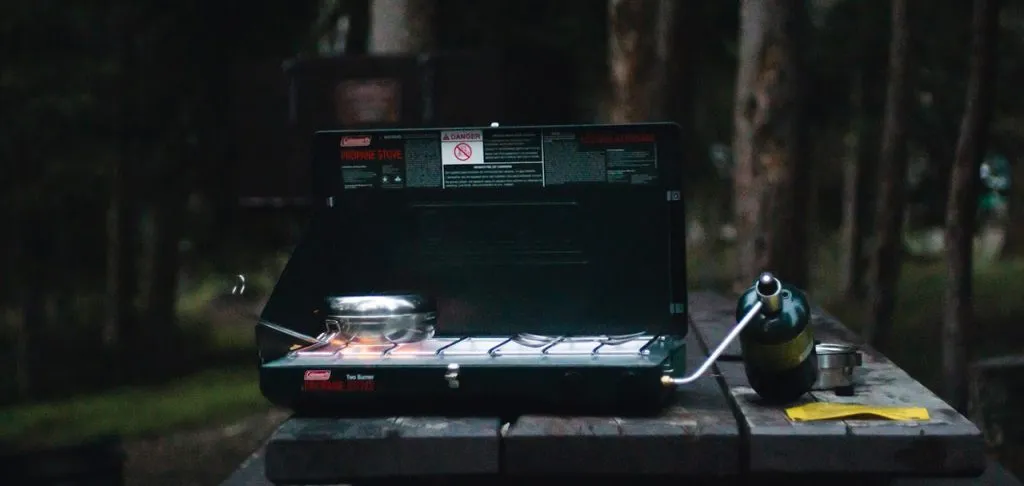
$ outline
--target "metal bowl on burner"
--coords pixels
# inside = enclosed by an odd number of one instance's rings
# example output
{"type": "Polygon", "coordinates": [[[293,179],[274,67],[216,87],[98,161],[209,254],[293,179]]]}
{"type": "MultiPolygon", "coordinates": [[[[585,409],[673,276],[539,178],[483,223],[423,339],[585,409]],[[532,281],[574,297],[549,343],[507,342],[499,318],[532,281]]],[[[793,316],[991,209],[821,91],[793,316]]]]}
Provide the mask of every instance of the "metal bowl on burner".
{"type": "Polygon", "coordinates": [[[437,318],[437,306],[434,300],[418,294],[410,293],[387,293],[382,294],[330,296],[326,298],[327,310],[326,324],[329,332],[334,333],[335,339],[362,344],[409,343],[421,341],[433,337],[437,318]]]}

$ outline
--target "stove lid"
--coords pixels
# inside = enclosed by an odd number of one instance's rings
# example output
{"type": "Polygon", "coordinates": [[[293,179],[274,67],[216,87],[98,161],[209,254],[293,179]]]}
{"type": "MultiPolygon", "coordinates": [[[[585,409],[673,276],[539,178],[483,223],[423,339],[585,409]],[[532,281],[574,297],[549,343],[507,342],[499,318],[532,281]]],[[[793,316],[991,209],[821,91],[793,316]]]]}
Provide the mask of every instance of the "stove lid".
{"type": "Polygon", "coordinates": [[[320,203],[263,312],[262,319],[313,336],[323,330],[325,296],[400,291],[430,296],[437,302],[439,335],[534,333],[544,335],[654,333],[686,334],[685,246],[681,167],[682,143],[677,124],[656,124],[345,131],[317,132],[313,142],[314,194],[320,203]]]}

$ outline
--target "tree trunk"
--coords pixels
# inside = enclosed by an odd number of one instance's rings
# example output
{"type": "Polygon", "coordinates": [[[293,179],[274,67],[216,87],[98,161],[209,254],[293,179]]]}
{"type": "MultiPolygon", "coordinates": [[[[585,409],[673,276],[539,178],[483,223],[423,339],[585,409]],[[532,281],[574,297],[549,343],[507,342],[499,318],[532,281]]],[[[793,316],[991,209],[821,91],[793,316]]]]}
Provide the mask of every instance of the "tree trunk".
{"type": "Polygon", "coordinates": [[[1011,161],[1012,172],[1008,192],[1008,213],[1003,246],[1001,250],[1001,258],[1008,259],[1024,256],[1024,160],[1019,157],[1011,161]]]}
{"type": "MultiPolygon", "coordinates": [[[[130,28],[126,28],[123,42],[122,69],[123,93],[121,110],[120,151],[116,159],[113,174],[109,213],[107,261],[108,326],[105,341],[109,343],[114,342],[123,349],[130,349],[138,336],[138,313],[136,303],[138,295],[138,273],[137,269],[139,234],[138,180],[139,144],[137,131],[138,101],[135,95],[137,91],[138,58],[130,28]]],[[[124,23],[131,28],[131,22],[124,23]]]]}
{"type": "MultiPolygon", "coordinates": [[[[683,150],[683,155],[689,163],[711,167],[707,142],[702,139],[702,135],[696,128],[696,111],[695,96],[701,62],[699,45],[708,35],[707,28],[704,24],[705,12],[695,4],[682,4],[668,0],[667,14],[675,16],[673,22],[664,31],[669,38],[664,39],[668,50],[665,54],[668,63],[665,84],[662,88],[661,105],[669,108],[665,118],[674,120],[680,125],[683,139],[690,141],[683,150]]],[[[713,228],[711,240],[705,243],[715,245],[714,240],[718,238],[722,224],[725,220],[712,216],[718,213],[717,207],[710,207],[708,220],[704,222],[708,228],[713,228]]],[[[722,204],[721,192],[722,188],[718,186],[715,199],[702,199],[712,206],[722,204]]],[[[691,186],[688,175],[682,174],[684,187],[691,186]]]]}
{"type": "Polygon", "coordinates": [[[21,219],[19,256],[23,259],[19,266],[23,271],[19,294],[21,298],[21,328],[16,342],[17,366],[16,376],[20,398],[29,399],[38,391],[36,385],[39,378],[46,376],[45,369],[46,361],[38,351],[45,348],[49,328],[45,308],[47,283],[46,278],[46,269],[50,266],[48,249],[49,243],[45,228],[40,227],[40,221],[47,220],[31,214],[24,214],[21,219]]]}
{"type": "Polygon", "coordinates": [[[343,2],[339,0],[320,0],[319,5],[319,11],[313,29],[317,53],[322,56],[337,56],[347,53],[351,19],[345,11],[350,2],[343,2]]]}
{"type": "Polygon", "coordinates": [[[859,157],[859,150],[863,135],[863,73],[859,68],[854,77],[851,98],[851,124],[845,137],[846,159],[843,169],[843,204],[841,232],[840,276],[841,280],[840,287],[846,298],[858,300],[863,283],[862,260],[863,246],[862,231],[863,233],[862,220],[859,216],[860,209],[865,203],[860,197],[862,182],[862,172],[859,157]]]}
{"type": "Polygon", "coordinates": [[[668,91],[669,69],[672,59],[672,48],[675,38],[676,2],[672,0],[608,0],[609,39],[610,99],[607,118],[610,123],[625,123],[664,120],[668,115],[665,99],[668,91]]]}
{"type": "MultiPolygon", "coordinates": [[[[137,301],[139,292],[138,269],[139,247],[139,222],[140,216],[137,197],[137,179],[134,168],[127,167],[137,160],[137,149],[129,148],[127,153],[120,154],[117,182],[118,187],[112,196],[116,214],[115,232],[109,244],[108,255],[112,258],[110,266],[115,269],[114,276],[115,286],[111,293],[114,304],[114,321],[117,328],[116,342],[123,347],[131,347],[138,337],[139,326],[137,301]]],[[[130,145],[136,144],[130,141],[130,145]]]]}
{"type": "Polygon", "coordinates": [[[737,287],[747,287],[760,271],[769,270],[795,285],[806,286],[808,282],[807,240],[808,168],[806,164],[803,87],[804,82],[802,40],[807,18],[804,2],[795,0],[771,2],[742,0],[740,6],[740,45],[734,109],[734,196],[737,232],[738,272],[735,283],[737,287]]]}
{"type": "MultiPolygon", "coordinates": [[[[152,258],[147,325],[157,330],[154,337],[159,338],[177,327],[177,303],[179,268],[179,246],[183,232],[185,197],[179,174],[181,167],[175,167],[173,174],[166,178],[164,187],[156,202],[153,214],[153,246],[152,258]]],[[[169,161],[176,166],[184,165],[173,161],[169,161]]]]}
{"type": "Polygon", "coordinates": [[[369,21],[369,14],[370,0],[347,1],[349,23],[345,54],[350,55],[367,55],[370,28],[369,21]]]}
{"type": "Polygon", "coordinates": [[[435,0],[371,0],[369,16],[370,20],[368,50],[371,54],[400,54],[428,52],[433,49],[435,41],[433,27],[435,8],[435,0]]]}
{"type": "Polygon", "coordinates": [[[864,328],[865,340],[876,346],[884,346],[891,328],[902,253],[903,216],[905,204],[907,153],[906,139],[909,97],[908,69],[909,57],[909,27],[906,15],[908,0],[892,0],[892,10],[888,81],[879,165],[878,196],[875,209],[874,247],[871,255],[870,296],[871,315],[864,328]]]}
{"type": "Polygon", "coordinates": [[[974,0],[971,59],[965,107],[953,165],[946,217],[945,252],[948,275],[943,310],[942,339],[943,357],[942,364],[945,399],[958,410],[965,411],[967,402],[967,347],[976,335],[972,312],[972,255],[980,180],[979,168],[987,148],[988,135],[992,112],[993,84],[995,69],[995,47],[997,34],[999,10],[998,0],[974,0]]]}

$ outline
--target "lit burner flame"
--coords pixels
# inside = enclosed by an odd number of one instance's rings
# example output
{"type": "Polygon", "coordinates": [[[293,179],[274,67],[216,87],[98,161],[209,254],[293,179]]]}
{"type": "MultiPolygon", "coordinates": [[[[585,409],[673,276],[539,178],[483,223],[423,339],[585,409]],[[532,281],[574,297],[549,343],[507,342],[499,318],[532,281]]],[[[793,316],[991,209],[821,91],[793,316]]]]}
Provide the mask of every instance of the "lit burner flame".
{"type": "Polygon", "coordinates": [[[436,343],[426,341],[414,343],[397,344],[384,342],[355,342],[336,338],[328,341],[327,346],[321,347],[315,350],[299,350],[298,354],[314,353],[319,355],[328,354],[334,354],[342,358],[349,357],[364,358],[385,356],[400,358],[430,356],[435,354],[439,348],[448,343],[448,341],[436,343]]]}

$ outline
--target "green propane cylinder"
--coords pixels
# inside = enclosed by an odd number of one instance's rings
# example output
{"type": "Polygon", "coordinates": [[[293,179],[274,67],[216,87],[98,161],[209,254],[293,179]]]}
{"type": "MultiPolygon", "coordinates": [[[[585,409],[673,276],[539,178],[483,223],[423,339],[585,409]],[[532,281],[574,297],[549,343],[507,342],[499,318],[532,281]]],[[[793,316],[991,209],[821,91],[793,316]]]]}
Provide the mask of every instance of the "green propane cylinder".
{"type": "Polygon", "coordinates": [[[792,402],[811,390],[818,377],[818,364],[810,321],[810,305],[804,292],[792,286],[782,283],[769,273],[763,273],[754,284],[740,296],[735,314],[738,322],[760,302],[761,307],[740,334],[745,371],[752,389],[767,402],[780,403],[792,402]]]}

